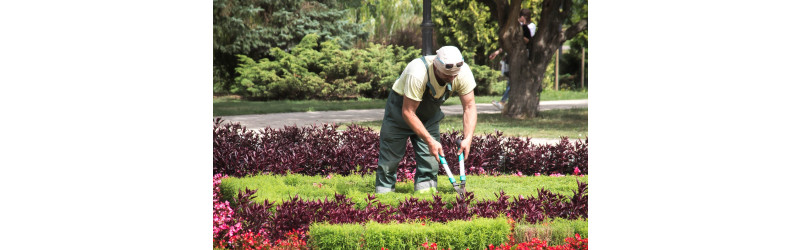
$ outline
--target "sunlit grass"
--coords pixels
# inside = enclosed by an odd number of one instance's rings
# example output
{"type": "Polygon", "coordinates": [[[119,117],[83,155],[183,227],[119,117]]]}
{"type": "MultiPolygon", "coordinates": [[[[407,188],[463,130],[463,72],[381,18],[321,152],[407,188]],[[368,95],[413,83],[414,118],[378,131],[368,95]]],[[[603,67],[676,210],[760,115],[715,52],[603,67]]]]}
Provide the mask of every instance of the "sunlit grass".
{"type": "MultiPolygon", "coordinates": [[[[382,99],[360,98],[356,100],[330,101],[312,100],[298,100],[292,101],[288,100],[272,101],[247,101],[235,96],[220,96],[213,99],[213,116],[224,116],[254,114],[263,114],[293,112],[322,111],[328,111],[358,109],[380,109],[385,107],[386,100],[382,99]]],[[[587,99],[589,93],[585,91],[551,91],[547,90],[542,92],[541,101],[587,99]]],[[[501,99],[500,95],[494,96],[476,96],[476,103],[484,103],[488,104],[492,101],[501,99]]],[[[445,105],[460,105],[459,97],[451,97],[445,103],[445,105]]]]}
{"type": "MultiPolygon", "coordinates": [[[[261,202],[266,199],[280,203],[297,195],[304,200],[328,199],[333,200],[335,193],[344,194],[360,207],[364,207],[366,203],[365,199],[370,194],[375,194],[375,175],[352,175],[346,176],[334,175],[329,179],[324,176],[309,176],[294,174],[284,176],[278,175],[261,175],[249,177],[237,178],[232,177],[223,179],[220,186],[223,197],[227,200],[236,195],[238,190],[253,189],[258,189],[254,201],[261,202]]],[[[537,189],[543,188],[551,192],[571,197],[577,188],[577,181],[587,182],[588,176],[516,176],[512,175],[496,176],[480,176],[468,175],[467,180],[466,190],[475,194],[475,201],[490,200],[497,200],[496,194],[502,190],[511,197],[524,196],[537,196],[537,189]]],[[[397,205],[401,201],[409,197],[427,200],[433,200],[432,194],[415,194],[412,181],[396,183],[396,192],[377,195],[378,200],[385,204],[397,205]]],[[[442,197],[444,201],[456,201],[457,194],[445,175],[439,175],[438,180],[438,195],[442,197]]]]}
{"type": "MultiPolygon", "coordinates": [[[[502,131],[504,136],[510,136],[540,138],[558,138],[564,136],[571,138],[583,138],[588,136],[588,108],[580,109],[566,109],[542,111],[538,117],[528,120],[518,120],[506,117],[500,114],[478,114],[477,124],[475,131],[475,135],[490,134],[494,134],[495,130],[502,131]]],[[[441,132],[457,130],[461,131],[463,126],[462,115],[452,115],[445,117],[441,123],[440,128],[441,132]]],[[[359,122],[355,124],[368,127],[376,131],[380,131],[381,121],[370,121],[368,122],[359,122]]]]}

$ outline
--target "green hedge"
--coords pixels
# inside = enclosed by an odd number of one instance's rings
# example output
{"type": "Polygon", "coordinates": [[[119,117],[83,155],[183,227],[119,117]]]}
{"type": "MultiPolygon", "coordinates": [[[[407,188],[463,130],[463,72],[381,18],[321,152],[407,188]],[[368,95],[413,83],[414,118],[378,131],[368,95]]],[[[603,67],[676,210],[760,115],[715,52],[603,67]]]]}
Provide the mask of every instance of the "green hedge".
{"type": "MultiPolygon", "coordinates": [[[[420,51],[411,47],[401,47],[390,45],[369,44],[366,48],[343,50],[336,39],[320,42],[318,34],[307,34],[302,41],[289,52],[276,48],[270,50],[269,57],[257,61],[245,55],[239,55],[239,64],[236,71],[239,75],[229,90],[248,99],[265,100],[288,99],[298,100],[305,99],[321,99],[325,100],[342,99],[351,99],[359,97],[386,98],[392,85],[409,62],[420,56],[420,51]]],[[[477,84],[475,95],[491,94],[493,84],[498,85],[504,81],[500,72],[483,65],[470,65],[477,84]]]]}
{"type": "Polygon", "coordinates": [[[547,241],[550,246],[560,245],[565,244],[564,240],[565,238],[574,237],[577,232],[582,238],[588,238],[588,220],[569,220],[562,218],[557,218],[551,221],[536,224],[532,225],[528,224],[518,224],[515,226],[514,235],[516,242],[526,242],[534,238],[547,241]]]}
{"type": "Polygon", "coordinates": [[[315,244],[313,249],[358,249],[365,230],[363,226],[359,224],[335,224],[319,223],[310,225],[309,232],[309,244],[315,244]]]}
{"type": "Polygon", "coordinates": [[[314,249],[379,249],[383,248],[392,249],[419,249],[424,242],[437,243],[439,248],[464,249],[485,249],[489,244],[498,245],[507,242],[510,229],[505,217],[500,217],[495,219],[483,218],[476,218],[471,221],[452,221],[445,223],[426,222],[423,226],[423,222],[391,224],[384,224],[373,222],[368,222],[364,226],[357,224],[311,224],[309,232],[309,245],[314,249]]]}

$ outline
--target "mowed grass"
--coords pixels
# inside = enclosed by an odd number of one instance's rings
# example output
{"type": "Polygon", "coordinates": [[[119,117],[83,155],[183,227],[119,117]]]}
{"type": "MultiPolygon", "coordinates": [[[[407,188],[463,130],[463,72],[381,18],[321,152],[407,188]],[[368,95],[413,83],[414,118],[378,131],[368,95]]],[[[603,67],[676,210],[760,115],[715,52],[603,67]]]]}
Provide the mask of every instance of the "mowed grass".
{"type": "Polygon", "coordinates": [[[271,101],[245,101],[230,97],[225,97],[215,98],[213,105],[213,116],[224,116],[254,114],[264,114],[275,113],[298,112],[343,110],[356,109],[366,109],[383,108],[386,102],[384,99],[379,99],[361,98],[357,100],[330,101],[312,100],[299,100],[295,101],[291,100],[271,101]]]}
{"type": "MultiPolygon", "coordinates": [[[[582,108],[580,109],[565,109],[541,111],[540,116],[534,119],[524,120],[518,120],[506,117],[500,114],[478,114],[477,123],[475,131],[475,135],[494,134],[496,130],[502,131],[504,136],[528,137],[537,138],[558,138],[562,136],[566,136],[572,139],[582,139],[588,136],[588,108],[582,108]]],[[[451,131],[461,131],[463,126],[462,115],[452,115],[444,118],[440,126],[440,132],[451,131]]],[[[382,121],[370,121],[368,122],[359,122],[355,124],[368,127],[377,132],[380,131],[382,121]]],[[[340,129],[344,129],[344,124],[340,129]]]]}
{"type": "MultiPolygon", "coordinates": [[[[310,176],[290,174],[285,176],[277,175],[262,175],[239,178],[230,177],[222,180],[220,187],[224,199],[229,200],[237,194],[239,190],[252,189],[258,190],[253,201],[262,202],[266,199],[277,204],[292,198],[296,195],[300,198],[306,200],[333,200],[336,194],[344,194],[361,208],[366,206],[366,198],[371,194],[375,195],[375,175],[352,175],[346,176],[334,175],[329,179],[324,176],[310,176]]],[[[537,196],[537,190],[542,188],[551,192],[571,197],[577,188],[577,181],[587,182],[588,176],[516,176],[512,175],[502,176],[477,176],[469,175],[467,179],[466,190],[475,194],[474,201],[491,200],[497,200],[496,195],[502,190],[511,197],[526,196],[537,196]]],[[[420,194],[414,193],[413,181],[396,183],[396,192],[376,195],[378,200],[385,204],[398,205],[400,201],[412,197],[425,200],[433,200],[432,194],[420,194]]],[[[438,194],[446,202],[455,201],[458,195],[448,180],[447,176],[439,175],[438,180],[438,194]]]]}
{"type": "MultiPolygon", "coordinates": [[[[223,116],[295,112],[322,111],[329,111],[359,109],[381,109],[385,107],[386,100],[382,99],[360,98],[356,100],[330,101],[312,100],[300,100],[292,101],[288,100],[272,101],[247,101],[235,96],[222,96],[213,98],[213,116],[223,116]]],[[[547,90],[542,92],[541,101],[564,100],[587,99],[589,94],[585,91],[559,91],[547,90]]],[[[501,99],[500,95],[493,96],[476,96],[476,103],[491,103],[491,101],[501,99]]],[[[445,105],[460,105],[460,101],[458,97],[451,97],[445,103],[445,105]]]]}

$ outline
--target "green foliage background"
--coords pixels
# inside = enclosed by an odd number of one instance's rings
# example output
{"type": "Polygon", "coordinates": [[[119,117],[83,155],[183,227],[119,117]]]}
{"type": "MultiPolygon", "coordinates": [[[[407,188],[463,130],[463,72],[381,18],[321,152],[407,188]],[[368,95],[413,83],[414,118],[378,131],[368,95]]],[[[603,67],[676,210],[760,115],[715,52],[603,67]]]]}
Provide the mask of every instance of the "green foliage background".
{"type": "Polygon", "coordinates": [[[368,33],[368,42],[386,45],[391,44],[401,46],[413,46],[418,49],[421,49],[422,43],[422,37],[420,27],[422,20],[423,0],[366,0],[359,3],[349,10],[349,19],[362,25],[364,31],[368,33]]]}
{"type": "Polygon", "coordinates": [[[367,33],[362,30],[361,24],[354,23],[346,18],[347,10],[343,9],[344,5],[334,0],[301,1],[287,0],[213,0],[214,22],[213,26],[214,74],[214,89],[215,93],[227,92],[235,76],[234,70],[238,60],[237,55],[245,55],[252,58],[263,58],[269,56],[273,48],[287,50],[299,43],[306,34],[316,34],[323,39],[331,39],[338,37],[341,46],[351,46],[354,40],[367,38],[367,33]]]}
{"type": "MultiPolygon", "coordinates": [[[[422,40],[421,29],[423,0],[325,0],[303,1],[277,0],[213,0],[214,17],[213,36],[214,41],[213,90],[215,94],[237,94],[249,99],[263,100],[280,99],[350,99],[356,97],[385,98],[388,89],[409,61],[420,54],[422,40]],[[303,44],[308,34],[314,34],[316,38],[303,44]]],[[[498,47],[498,24],[491,16],[488,7],[473,0],[432,0],[432,20],[435,24],[435,49],[442,45],[453,45],[460,48],[466,61],[472,68],[478,84],[475,95],[500,95],[505,88],[506,79],[498,72],[500,57],[490,61],[487,56],[498,47]]],[[[587,49],[587,32],[568,42],[572,49],[563,55],[560,64],[560,88],[577,89],[581,46],[587,49]]],[[[572,0],[582,7],[576,8],[568,24],[587,16],[587,0],[572,0]]],[[[540,0],[526,0],[521,7],[532,9],[534,23],[538,22],[540,0]]],[[[544,88],[554,88],[554,65],[553,59],[545,74],[544,88]]],[[[589,81],[586,74],[588,63],[585,62],[585,82],[589,81]]]]}
{"type": "Polygon", "coordinates": [[[274,47],[270,52],[270,56],[258,61],[243,55],[239,56],[240,64],[236,72],[240,74],[231,89],[232,93],[241,95],[250,99],[338,99],[361,96],[373,97],[378,96],[385,96],[397,76],[409,62],[419,55],[420,51],[409,48],[371,44],[365,49],[342,49],[337,39],[319,42],[320,38],[317,34],[308,34],[290,53],[274,47]]]}
{"type": "MultiPolygon", "coordinates": [[[[364,49],[343,49],[337,39],[320,42],[320,37],[315,34],[309,34],[289,52],[276,48],[270,50],[269,56],[258,61],[244,55],[239,55],[239,66],[235,69],[239,75],[230,89],[231,93],[240,95],[246,98],[258,100],[291,99],[319,99],[328,100],[364,97],[377,98],[386,98],[393,83],[409,62],[418,58],[421,51],[412,47],[400,47],[392,45],[380,45],[371,43],[364,49]]],[[[501,81],[500,73],[482,65],[476,65],[473,69],[474,76],[478,84],[476,94],[487,94],[492,90],[491,85],[501,81]]]]}

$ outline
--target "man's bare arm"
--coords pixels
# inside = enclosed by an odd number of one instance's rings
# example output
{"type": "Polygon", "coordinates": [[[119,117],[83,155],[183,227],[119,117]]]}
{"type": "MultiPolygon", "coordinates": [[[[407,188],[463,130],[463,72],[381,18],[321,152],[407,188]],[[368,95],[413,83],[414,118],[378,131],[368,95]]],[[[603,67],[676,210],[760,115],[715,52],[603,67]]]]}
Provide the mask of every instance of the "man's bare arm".
{"type": "Polygon", "coordinates": [[[405,96],[404,97],[402,108],[402,115],[404,120],[418,137],[420,137],[429,147],[431,155],[444,156],[444,152],[440,143],[433,138],[428,132],[419,118],[415,115],[416,110],[420,103],[419,101],[415,101],[405,96]]]}
{"type": "Polygon", "coordinates": [[[464,152],[464,156],[465,160],[469,155],[470,147],[472,143],[472,139],[477,122],[477,109],[475,103],[474,96],[474,92],[472,91],[467,94],[463,95],[459,97],[463,108],[463,134],[464,138],[457,154],[464,152]]]}

